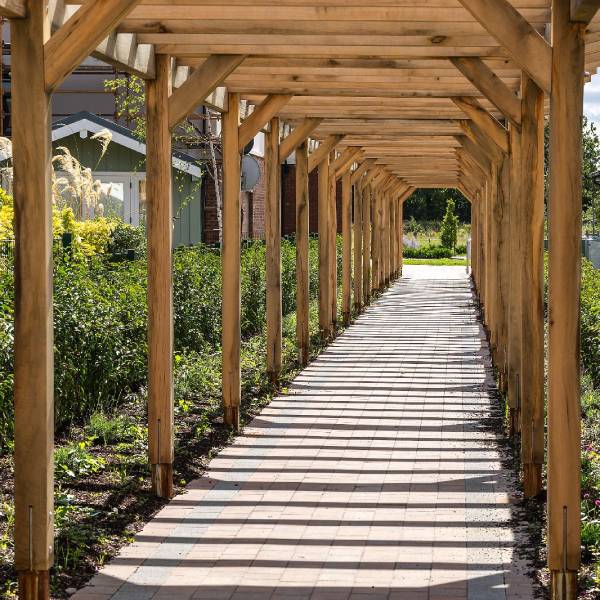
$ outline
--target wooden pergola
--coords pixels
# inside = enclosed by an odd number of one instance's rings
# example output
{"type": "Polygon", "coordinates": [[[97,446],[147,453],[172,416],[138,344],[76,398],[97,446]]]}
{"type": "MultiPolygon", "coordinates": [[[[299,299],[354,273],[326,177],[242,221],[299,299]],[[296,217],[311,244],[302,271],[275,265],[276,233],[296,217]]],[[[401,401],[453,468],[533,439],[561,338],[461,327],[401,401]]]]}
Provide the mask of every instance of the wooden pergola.
{"type": "Polygon", "coordinates": [[[53,562],[53,379],[50,94],[89,53],[147,80],[148,311],[149,317],[149,455],[156,495],[172,496],[173,422],[171,235],[171,129],[203,103],[222,113],[224,184],[223,248],[223,398],[226,423],[238,428],[240,389],[240,150],[261,130],[266,131],[266,200],[268,371],[275,380],[281,367],[280,163],[294,151],[296,159],[297,277],[297,329],[300,361],[308,361],[308,173],[318,168],[319,196],[319,320],[323,337],[334,335],[336,314],[335,237],[335,193],[337,177],[343,181],[343,316],[349,321],[352,302],[359,311],[373,294],[402,273],[402,204],[418,187],[458,188],[472,205],[472,277],[481,302],[500,382],[508,394],[512,430],[520,435],[525,495],[539,494],[545,457],[543,263],[544,215],[543,119],[550,114],[549,250],[548,557],[554,598],[575,599],[580,555],[580,441],[579,300],[581,216],[581,127],[583,84],[600,61],[600,19],[594,20],[600,0],[77,0],[0,0],[0,15],[11,19],[14,183],[16,228],[15,405],[15,545],[21,599],[48,599],[48,572],[53,562]]]}

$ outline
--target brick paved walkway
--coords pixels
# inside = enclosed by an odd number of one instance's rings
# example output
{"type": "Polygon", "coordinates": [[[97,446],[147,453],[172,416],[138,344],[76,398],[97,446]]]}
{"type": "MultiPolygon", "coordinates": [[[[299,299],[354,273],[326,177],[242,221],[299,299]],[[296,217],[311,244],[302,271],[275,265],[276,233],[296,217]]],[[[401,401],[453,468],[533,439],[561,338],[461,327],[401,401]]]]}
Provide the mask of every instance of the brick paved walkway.
{"type": "Polygon", "coordinates": [[[499,415],[490,391],[489,359],[463,267],[405,267],[405,276],[295,380],[288,395],[276,398],[235,442],[210,463],[210,470],[161,511],[123,552],[75,596],[78,600],[132,599],[291,600],[401,600],[512,600],[534,598],[527,562],[517,556],[515,548],[526,544],[524,533],[516,528],[514,474],[504,468],[493,422],[499,415]]]}

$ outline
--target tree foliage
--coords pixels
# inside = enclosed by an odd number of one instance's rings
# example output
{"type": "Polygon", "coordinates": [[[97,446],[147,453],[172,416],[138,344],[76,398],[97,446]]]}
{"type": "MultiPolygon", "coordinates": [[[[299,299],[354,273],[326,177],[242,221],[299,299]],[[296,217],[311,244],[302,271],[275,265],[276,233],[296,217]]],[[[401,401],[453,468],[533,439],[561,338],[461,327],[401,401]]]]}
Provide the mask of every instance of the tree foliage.
{"type": "Polygon", "coordinates": [[[440,240],[442,247],[451,249],[454,251],[457,243],[458,225],[458,218],[455,214],[455,202],[453,199],[449,199],[446,206],[446,211],[442,223],[440,235],[440,240]]]}
{"type": "Polygon", "coordinates": [[[417,222],[430,221],[435,221],[440,222],[443,218],[448,200],[452,199],[455,203],[455,211],[460,222],[465,223],[470,223],[470,203],[457,189],[418,189],[412,195],[404,204],[404,219],[409,220],[412,216],[417,222]]]}

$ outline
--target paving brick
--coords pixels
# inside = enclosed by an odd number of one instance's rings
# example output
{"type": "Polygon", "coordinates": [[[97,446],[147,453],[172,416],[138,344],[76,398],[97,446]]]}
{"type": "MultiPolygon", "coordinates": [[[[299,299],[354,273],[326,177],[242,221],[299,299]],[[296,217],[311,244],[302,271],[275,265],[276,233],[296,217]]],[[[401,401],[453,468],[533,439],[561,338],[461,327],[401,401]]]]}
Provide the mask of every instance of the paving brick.
{"type": "Polygon", "coordinates": [[[534,583],[530,578],[531,565],[517,550],[527,543],[525,529],[513,518],[517,507],[516,474],[503,468],[500,435],[488,429],[489,419],[499,415],[485,334],[478,322],[469,283],[462,267],[405,267],[405,277],[385,293],[342,335],[294,380],[287,395],[275,398],[235,441],[212,460],[206,473],[148,523],[130,546],[75,596],[84,600],[190,600],[524,600],[534,598],[534,583]]]}

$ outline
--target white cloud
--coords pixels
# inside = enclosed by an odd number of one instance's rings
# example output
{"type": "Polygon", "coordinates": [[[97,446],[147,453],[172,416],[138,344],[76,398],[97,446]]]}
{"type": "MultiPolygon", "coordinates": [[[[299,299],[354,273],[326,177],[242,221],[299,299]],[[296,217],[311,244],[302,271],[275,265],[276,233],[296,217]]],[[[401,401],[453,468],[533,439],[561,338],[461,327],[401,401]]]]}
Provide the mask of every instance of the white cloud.
{"type": "Polygon", "coordinates": [[[591,81],[584,86],[584,113],[590,120],[600,124],[600,75],[593,75],[591,81]]]}

